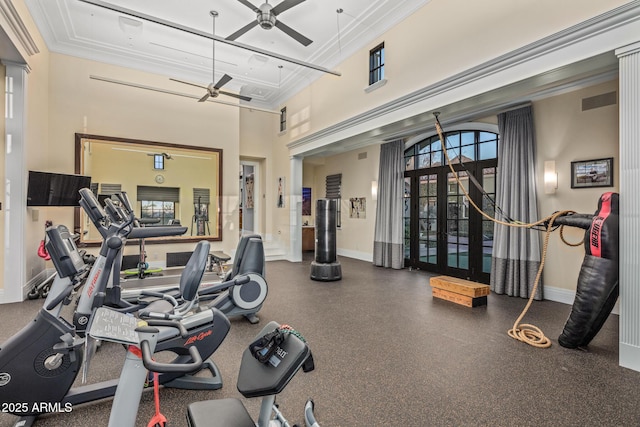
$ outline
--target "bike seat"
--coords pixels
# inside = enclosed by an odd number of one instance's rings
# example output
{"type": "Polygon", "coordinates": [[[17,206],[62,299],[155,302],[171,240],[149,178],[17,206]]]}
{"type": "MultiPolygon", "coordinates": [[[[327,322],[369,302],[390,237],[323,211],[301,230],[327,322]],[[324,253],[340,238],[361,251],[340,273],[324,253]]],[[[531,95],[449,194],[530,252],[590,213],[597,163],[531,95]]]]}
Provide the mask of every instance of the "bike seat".
{"type": "Polygon", "coordinates": [[[233,398],[222,399],[194,402],[188,405],[187,419],[189,427],[254,427],[256,425],[240,400],[233,398]]]}
{"type": "Polygon", "coordinates": [[[199,241],[181,275],[180,280],[179,295],[175,296],[171,295],[172,298],[167,299],[162,297],[164,295],[151,292],[142,292],[141,298],[148,296],[160,298],[148,304],[143,311],[139,312],[141,317],[149,316],[149,313],[172,313],[177,307],[174,303],[177,299],[181,299],[180,303],[192,303],[196,297],[206,266],[210,245],[208,241],[199,241]]]}

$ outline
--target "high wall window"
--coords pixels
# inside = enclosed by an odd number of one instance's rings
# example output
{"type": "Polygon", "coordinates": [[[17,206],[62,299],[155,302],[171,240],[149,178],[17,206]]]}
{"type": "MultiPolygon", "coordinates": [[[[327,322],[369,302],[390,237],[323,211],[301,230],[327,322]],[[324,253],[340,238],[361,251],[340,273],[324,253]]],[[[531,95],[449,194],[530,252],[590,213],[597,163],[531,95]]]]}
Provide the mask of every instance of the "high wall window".
{"type": "Polygon", "coordinates": [[[284,107],[280,110],[280,132],[282,132],[286,130],[287,120],[287,109],[288,108],[284,107]]]}
{"type": "Polygon", "coordinates": [[[384,79],[384,66],[385,60],[384,47],[384,43],[382,43],[370,51],[369,58],[369,85],[373,84],[384,79]]]}
{"type": "Polygon", "coordinates": [[[154,154],[154,169],[159,170],[163,170],[164,168],[164,155],[162,154],[154,154]]]}

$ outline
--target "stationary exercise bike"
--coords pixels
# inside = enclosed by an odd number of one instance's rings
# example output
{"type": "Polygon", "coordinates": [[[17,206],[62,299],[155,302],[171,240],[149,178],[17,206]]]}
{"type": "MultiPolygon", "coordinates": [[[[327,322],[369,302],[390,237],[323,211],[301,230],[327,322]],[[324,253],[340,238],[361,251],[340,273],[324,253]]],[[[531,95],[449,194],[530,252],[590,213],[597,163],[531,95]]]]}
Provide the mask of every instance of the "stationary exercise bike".
{"type": "MultiPolygon", "coordinates": [[[[280,393],[301,368],[305,373],[315,369],[313,358],[310,349],[301,334],[287,325],[281,325],[272,321],[259,332],[255,339],[243,353],[237,384],[238,391],[246,398],[262,397],[258,421],[254,422],[247,410],[239,399],[232,398],[195,402],[188,405],[187,418],[188,427],[289,427],[289,424],[276,403],[276,395],[280,393]]],[[[310,398],[305,405],[304,415],[306,427],[319,427],[314,414],[314,403],[310,398]]],[[[143,356],[144,363],[148,364],[146,352],[143,356]]]]}
{"type": "MultiPolygon", "coordinates": [[[[270,322],[256,337],[253,343],[243,352],[238,381],[238,389],[246,398],[262,397],[260,415],[256,425],[239,399],[225,399],[196,402],[189,405],[186,418],[190,427],[282,427],[290,425],[275,403],[275,396],[283,390],[301,367],[306,373],[314,369],[310,348],[300,334],[289,327],[270,322]]],[[[102,306],[97,310],[88,333],[98,339],[126,344],[128,348],[126,359],[112,406],[108,427],[133,427],[136,423],[140,399],[147,376],[147,371],[166,373],[187,373],[198,369],[201,360],[196,347],[189,348],[193,361],[183,364],[169,364],[157,362],[152,359],[160,330],[149,325],[140,325],[130,317],[102,306]]],[[[313,403],[310,399],[305,406],[305,422],[308,427],[319,427],[313,412],[313,403]]],[[[182,330],[181,324],[177,321],[172,325],[178,331],[182,330]]],[[[168,321],[164,324],[168,327],[172,324],[168,321]]],[[[167,420],[160,417],[162,423],[167,420]]]]}
{"type": "MultiPolygon", "coordinates": [[[[57,272],[56,277],[43,307],[33,321],[3,344],[0,348],[0,402],[20,402],[8,408],[9,412],[23,417],[15,426],[30,426],[39,414],[67,405],[73,405],[113,396],[118,385],[118,379],[70,389],[80,371],[87,344],[85,334],[94,310],[100,306],[109,274],[109,268],[106,253],[115,249],[109,247],[110,238],[103,246],[84,284],[74,319],[76,328],[61,316],[62,308],[72,301],[74,290],[84,279],[87,269],[67,228],[61,225],[47,229],[47,248],[57,272]],[[85,311],[78,312],[83,307],[85,311]]],[[[222,386],[219,371],[209,358],[225,338],[230,328],[229,320],[219,310],[212,308],[178,319],[183,330],[177,330],[173,325],[165,326],[166,320],[149,320],[148,324],[156,326],[159,330],[156,351],[168,351],[177,355],[171,363],[177,366],[192,362],[193,352],[188,346],[194,347],[206,361],[204,366],[210,371],[212,377],[186,376],[181,372],[167,372],[159,376],[159,383],[167,386],[196,389],[216,389],[222,386]]],[[[206,266],[206,256],[199,258],[200,270],[193,268],[187,273],[190,286],[196,288],[206,266]]]]}

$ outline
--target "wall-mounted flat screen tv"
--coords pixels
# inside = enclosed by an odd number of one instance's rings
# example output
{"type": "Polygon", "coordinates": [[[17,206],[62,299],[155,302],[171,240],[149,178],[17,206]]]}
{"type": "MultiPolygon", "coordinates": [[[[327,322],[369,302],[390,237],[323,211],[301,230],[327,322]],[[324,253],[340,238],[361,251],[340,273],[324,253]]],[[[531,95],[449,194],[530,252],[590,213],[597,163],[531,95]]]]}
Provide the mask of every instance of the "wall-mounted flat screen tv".
{"type": "Polygon", "coordinates": [[[91,177],[87,176],[54,173],[35,171],[29,171],[27,198],[27,206],[79,206],[80,196],[78,191],[82,188],[90,188],[91,177]]]}

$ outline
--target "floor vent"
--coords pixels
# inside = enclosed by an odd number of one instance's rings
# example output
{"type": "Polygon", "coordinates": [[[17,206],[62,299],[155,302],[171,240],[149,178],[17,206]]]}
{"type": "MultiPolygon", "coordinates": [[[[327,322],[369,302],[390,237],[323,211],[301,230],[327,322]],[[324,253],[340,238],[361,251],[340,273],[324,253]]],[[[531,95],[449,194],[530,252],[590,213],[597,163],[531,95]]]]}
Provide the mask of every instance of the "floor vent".
{"type": "Polygon", "coordinates": [[[177,252],[173,253],[166,253],[166,267],[185,266],[193,252],[177,252]]]}

